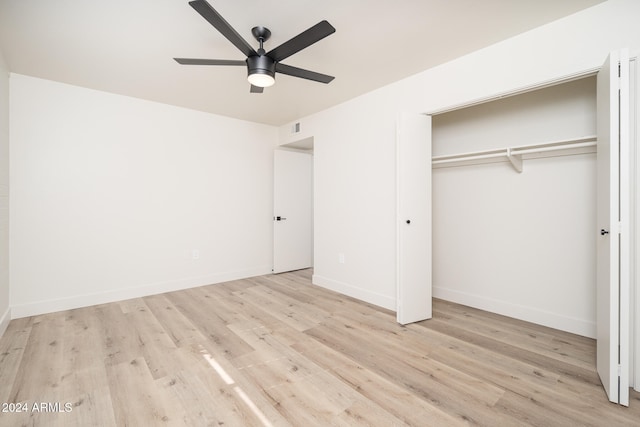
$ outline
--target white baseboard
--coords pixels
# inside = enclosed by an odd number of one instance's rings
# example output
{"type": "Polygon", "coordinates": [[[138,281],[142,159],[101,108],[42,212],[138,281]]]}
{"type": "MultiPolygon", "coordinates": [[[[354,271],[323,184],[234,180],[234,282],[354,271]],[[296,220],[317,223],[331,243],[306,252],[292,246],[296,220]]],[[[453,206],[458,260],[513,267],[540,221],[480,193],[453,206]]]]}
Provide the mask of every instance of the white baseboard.
{"type": "Polygon", "coordinates": [[[312,277],[312,283],[325,288],[366,302],[383,308],[395,311],[396,309],[396,299],[352,285],[330,279],[314,274],[312,277]]]}
{"type": "Polygon", "coordinates": [[[530,322],[560,330],[591,338],[595,338],[596,334],[596,323],[591,321],[569,317],[559,314],[521,305],[449,289],[433,286],[433,297],[461,304],[495,313],[530,322]]]}
{"type": "Polygon", "coordinates": [[[12,310],[9,306],[4,313],[0,316],[0,338],[1,338],[8,326],[11,319],[11,314],[12,310]]]}
{"type": "Polygon", "coordinates": [[[169,292],[252,277],[271,273],[271,266],[265,266],[259,268],[195,277],[128,288],[56,299],[33,302],[11,306],[11,312],[12,318],[19,318],[55,312],[124,300],[169,292]]]}

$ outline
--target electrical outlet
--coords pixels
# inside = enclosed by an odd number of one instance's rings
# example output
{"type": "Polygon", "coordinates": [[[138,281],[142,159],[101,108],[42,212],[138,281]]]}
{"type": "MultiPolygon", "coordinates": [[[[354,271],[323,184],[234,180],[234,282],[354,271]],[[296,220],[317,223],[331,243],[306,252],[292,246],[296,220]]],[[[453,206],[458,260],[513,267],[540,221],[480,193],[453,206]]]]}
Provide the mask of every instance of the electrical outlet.
{"type": "Polygon", "coordinates": [[[194,259],[195,260],[200,258],[200,255],[199,250],[195,249],[193,250],[192,251],[192,259],[194,259]]]}
{"type": "Polygon", "coordinates": [[[345,257],[344,253],[339,253],[338,256],[338,261],[340,264],[344,264],[345,262],[345,257]]]}

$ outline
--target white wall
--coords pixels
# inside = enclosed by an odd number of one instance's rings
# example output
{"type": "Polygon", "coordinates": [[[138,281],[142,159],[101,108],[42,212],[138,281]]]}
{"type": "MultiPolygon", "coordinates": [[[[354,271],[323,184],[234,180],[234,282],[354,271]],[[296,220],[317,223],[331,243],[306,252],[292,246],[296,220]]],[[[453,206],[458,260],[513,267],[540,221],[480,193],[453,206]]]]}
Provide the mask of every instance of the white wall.
{"type": "MultiPolygon", "coordinates": [[[[395,308],[395,122],[398,111],[430,112],[492,96],[598,67],[611,50],[622,47],[640,47],[640,27],[636,22],[640,12],[640,3],[635,0],[611,0],[594,7],[395,83],[330,109],[300,120],[302,131],[295,139],[314,136],[315,172],[315,266],[314,282],[391,309],[395,308]],[[337,255],[340,251],[345,254],[345,264],[339,264],[337,255]]],[[[285,143],[293,139],[290,123],[280,128],[280,142],[285,143]]],[[[589,323],[594,319],[580,319],[589,323]]]]}
{"type": "Polygon", "coordinates": [[[596,134],[596,77],[592,76],[540,89],[433,116],[432,148],[434,157],[473,151],[499,149],[507,147],[544,143],[584,136],[592,136],[596,134]]]}
{"type": "Polygon", "coordinates": [[[8,68],[3,57],[2,52],[0,52],[0,337],[8,325],[11,316],[10,309],[9,266],[9,75],[8,68]]]}
{"type": "Polygon", "coordinates": [[[272,263],[272,151],[277,139],[277,128],[13,74],[10,79],[11,145],[11,302],[13,318],[268,273],[272,263]],[[193,250],[199,251],[199,259],[193,259],[193,250]]]}
{"type": "MultiPolygon", "coordinates": [[[[595,268],[597,229],[596,223],[596,154],[588,154],[524,160],[523,173],[517,174],[508,162],[433,169],[433,291],[435,296],[568,330],[591,336],[595,335],[596,299],[596,275],[595,268]]],[[[595,77],[576,81],[433,117],[433,149],[441,155],[548,142],[596,134],[596,100],[595,77]]]]}

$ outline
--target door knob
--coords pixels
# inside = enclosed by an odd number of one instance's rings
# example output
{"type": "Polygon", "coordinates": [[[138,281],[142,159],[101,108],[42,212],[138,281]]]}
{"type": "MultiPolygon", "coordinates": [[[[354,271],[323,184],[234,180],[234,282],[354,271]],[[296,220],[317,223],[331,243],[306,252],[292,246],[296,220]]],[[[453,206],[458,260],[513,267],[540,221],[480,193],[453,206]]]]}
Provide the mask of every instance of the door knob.
{"type": "Polygon", "coordinates": [[[601,229],[600,232],[600,234],[604,236],[604,235],[609,234],[609,231],[604,229],[601,229]]]}
{"type": "Polygon", "coordinates": [[[406,220],[406,223],[409,224],[411,223],[411,220],[406,220]]]}
{"type": "Polygon", "coordinates": [[[286,218],[284,217],[278,216],[274,218],[276,219],[274,220],[279,221],[286,220],[286,218]]]}

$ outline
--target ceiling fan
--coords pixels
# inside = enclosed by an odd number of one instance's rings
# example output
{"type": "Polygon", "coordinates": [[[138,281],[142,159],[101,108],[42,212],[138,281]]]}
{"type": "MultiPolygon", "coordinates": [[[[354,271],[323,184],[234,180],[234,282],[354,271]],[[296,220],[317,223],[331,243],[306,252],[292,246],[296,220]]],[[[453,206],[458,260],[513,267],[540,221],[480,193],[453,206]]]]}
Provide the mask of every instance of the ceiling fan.
{"type": "Polygon", "coordinates": [[[179,64],[188,65],[206,65],[247,66],[248,72],[248,80],[251,84],[250,93],[262,93],[264,88],[271,86],[275,83],[275,72],[327,84],[332,81],[335,77],[327,75],[283,64],[281,61],[302,50],[335,32],[335,28],[325,20],[315,25],[277,47],[268,52],[264,51],[263,44],[271,37],[271,31],[265,27],[259,26],[252,28],[252,34],[260,44],[257,51],[250,46],[211,5],[205,0],[189,1],[190,6],[195,10],[243,53],[247,58],[243,60],[196,59],[190,58],[174,58],[179,64]]]}

